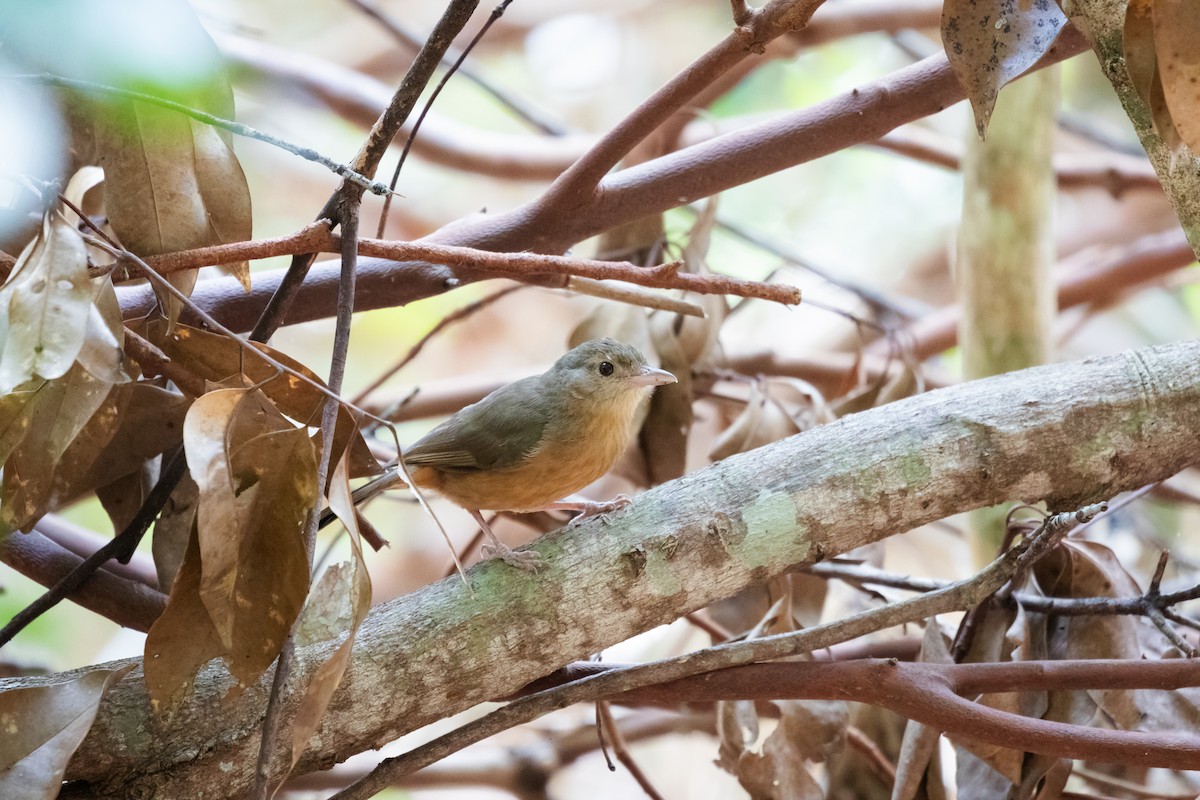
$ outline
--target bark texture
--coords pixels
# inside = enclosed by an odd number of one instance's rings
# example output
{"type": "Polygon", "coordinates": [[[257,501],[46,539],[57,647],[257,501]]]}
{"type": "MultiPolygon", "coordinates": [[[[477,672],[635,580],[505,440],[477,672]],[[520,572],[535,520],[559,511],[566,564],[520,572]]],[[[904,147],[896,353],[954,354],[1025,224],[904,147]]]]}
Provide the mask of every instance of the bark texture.
{"type": "MultiPolygon", "coordinates": [[[[1200,428],[1200,342],[1186,342],[1017,372],[943,389],[859,414],[729,459],[642,494],[625,512],[550,534],[535,544],[550,568],[535,577],[492,562],[471,570],[474,598],[457,579],[446,580],[374,608],[360,632],[349,671],[297,772],[319,769],[487,699],[504,696],[556,668],[771,577],[958,512],[1004,501],[1048,499],[1053,508],[1070,508],[1165,478],[1199,459],[1195,432],[1200,428]]],[[[215,661],[198,674],[194,696],[170,718],[153,717],[138,668],[107,695],[92,730],[69,765],[67,780],[88,780],[96,797],[230,797],[247,786],[253,770],[267,688],[253,685],[235,703],[221,703],[233,681],[215,661]]],[[[297,651],[295,674],[305,678],[332,648],[331,643],[297,651]]],[[[0,680],[0,690],[63,678],[0,680]]]]}

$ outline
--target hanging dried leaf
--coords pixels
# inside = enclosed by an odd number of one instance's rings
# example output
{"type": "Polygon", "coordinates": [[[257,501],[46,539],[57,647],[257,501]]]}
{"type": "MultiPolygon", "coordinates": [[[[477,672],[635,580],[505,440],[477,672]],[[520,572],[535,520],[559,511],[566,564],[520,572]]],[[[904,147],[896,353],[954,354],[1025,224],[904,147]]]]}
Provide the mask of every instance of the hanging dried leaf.
{"type": "Polygon", "coordinates": [[[0,694],[0,729],[5,733],[0,739],[0,797],[33,800],[40,798],[52,799],[58,797],[62,788],[61,781],[69,760],[90,729],[104,693],[134,667],[128,665],[115,670],[99,669],[89,671],[70,681],[43,686],[11,689],[0,694]]]}
{"type": "MultiPolygon", "coordinates": [[[[921,783],[925,780],[933,764],[940,737],[940,732],[910,719],[905,725],[899,754],[896,758],[896,773],[892,796],[898,800],[909,800],[918,796],[921,783]]],[[[933,617],[927,622],[918,661],[926,663],[944,664],[953,663],[953,658],[949,651],[947,639],[937,618],[933,617]]]]}
{"type": "Polygon", "coordinates": [[[1149,104],[1153,86],[1158,80],[1158,69],[1154,38],[1153,13],[1153,0],[1129,0],[1125,19],[1123,39],[1123,48],[1126,70],[1131,83],[1144,103],[1149,104]]]}
{"type": "Polygon", "coordinates": [[[139,470],[97,487],[95,493],[111,522],[114,531],[119,532],[124,530],[136,517],[158,478],[158,463],[145,461],[139,470]]]}
{"type": "Polygon", "coordinates": [[[32,402],[48,382],[41,381],[0,396],[0,464],[4,463],[13,449],[17,447],[26,435],[32,422],[32,411],[37,407],[32,402]]]}
{"type": "Polygon", "coordinates": [[[648,414],[641,427],[640,440],[645,453],[648,476],[653,485],[682,476],[686,469],[687,440],[693,420],[692,402],[693,398],[692,363],[682,351],[674,327],[676,321],[690,318],[659,313],[650,318],[651,334],[661,367],[677,377],[676,383],[658,387],[651,397],[648,414]]]}
{"type": "Polygon", "coordinates": [[[196,671],[210,660],[224,654],[220,640],[199,594],[201,565],[198,537],[193,526],[182,563],[175,578],[165,610],[148,631],[144,651],[144,677],[154,713],[163,713],[176,708],[189,694],[196,671]]]}
{"type": "Polygon", "coordinates": [[[144,498],[144,489],[138,481],[116,481],[142,473],[145,462],[180,442],[184,414],[190,401],[180,395],[146,383],[114,385],[99,407],[52,466],[47,476],[51,487],[36,515],[57,509],[94,490],[108,487],[100,500],[111,513],[117,530],[123,527],[119,520],[128,520],[144,498]],[[120,495],[120,489],[127,490],[127,495],[120,495]]]}
{"type": "Polygon", "coordinates": [[[292,426],[257,390],[225,389],[207,393],[193,404],[185,420],[184,438],[189,468],[200,491],[198,518],[202,571],[200,594],[223,646],[230,671],[243,686],[258,677],[273,661],[303,604],[309,581],[308,562],[303,540],[303,523],[317,498],[315,451],[305,429],[292,426]]]}
{"type": "Polygon", "coordinates": [[[22,530],[40,517],[49,503],[56,467],[63,454],[106,399],[110,386],[97,380],[75,363],[64,377],[44,382],[22,412],[28,416],[28,427],[20,444],[13,449],[5,463],[0,491],[0,523],[9,530],[22,530]]]}
{"type": "Polygon", "coordinates": [[[107,276],[94,281],[95,290],[88,312],[84,341],[77,356],[78,362],[96,378],[111,384],[123,383],[131,379],[124,368],[124,327],[120,309],[111,279],[107,276]]]}
{"type": "Polygon", "coordinates": [[[189,473],[185,475],[167,502],[155,523],[152,544],[152,554],[156,569],[160,591],[170,592],[185,556],[195,519],[199,498],[199,490],[189,473]]]}
{"type": "MultiPolygon", "coordinates": [[[[195,151],[195,167],[198,186],[203,195],[202,200],[208,212],[209,236],[215,244],[250,240],[252,236],[252,219],[251,200],[245,176],[229,140],[217,129],[190,119],[195,151]]],[[[220,270],[237,279],[247,293],[251,288],[249,262],[243,261],[218,266],[220,270]]]]}
{"type": "Polygon", "coordinates": [[[1067,21],[1057,3],[1044,1],[1024,5],[1015,0],[946,0],[943,7],[941,30],[946,54],[953,71],[971,102],[979,135],[983,138],[999,92],[1003,86],[1020,75],[1039,60],[1052,46],[1067,21]]]}
{"type": "Polygon", "coordinates": [[[345,454],[339,461],[330,484],[329,501],[330,508],[344,524],[350,536],[352,560],[332,567],[324,573],[317,587],[312,591],[298,624],[296,638],[299,645],[335,639],[345,633],[345,638],[325,663],[320,666],[310,681],[293,723],[291,769],[295,766],[320,722],[334,692],[340,684],[349,660],[356,634],[370,608],[371,584],[363,555],[362,536],[358,526],[358,515],[349,484],[348,460],[345,454]]]}
{"type": "Polygon", "coordinates": [[[715,462],[736,453],[745,452],[800,432],[801,428],[794,419],[787,414],[781,406],[769,397],[766,382],[759,381],[751,386],[750,396],[744,409],[731,425],[722,432],[714,442],[708,457],[715,462]]]}
{"type": "Polygon", "coordinates": [[[1166,104],[1174,130],[1182,141],[1194,152],[1200,152],[1200,0],[1156,0],[1153,9],[1154,40],[1157,56],[1158,74],[1166,104]]]}
{"type": "MultiPolygon", "coordinates": [[[[763,742],[761,754],[748,750],[741,753],[734,774],[753,800],[820,800],[824,796],[820,787],[807,770],[807,758],[812,755],[812,731],[825,732],[832,727],[844,731],[847,718],[845,703],[814,703],[834,709],[833,718],[841,720],[831,725],[813,725],[814,717],[808,713],[782,713],[777,727],[763,742]]],[[[788,708],[795,708],[803,704],[788,703],[788,708]]]]}
{"type": "Polygon", "coordinates": [[[4,394],[36,377],[49,379],[61,377],[71,368],[83,344],[93,291],[88,275],[85,249],[81,237],[61,216],[51,213],[44,219],[41,233],[19,257],[9,281],[0,290],[0,394],[4,394]]]}
{"type": "MultiPolygon", "coordinates": [[[[170,357],[199,377],[212,383],[220,383],[231,376],[244,375],[248,382],[259,386],[261,391],[286,415],[302,425],[317,426],[327,397],[311,384],[278,370],[252,355],[245,354],[239,344],[224,336],[179,324],[169,335],[162,324],[152,324],[147,331],[148,337],[170,357]]],[[[354,419],[345,408],[340,408],[334,434],[334,452],[341,452],[351,442],[351,478],[378,474],[380,469],[358,429],[354,419]]],[[[321,386],[326,385],[316,374],[295,359],[269,346],[255,343],[255,347],[321,386]]]]}

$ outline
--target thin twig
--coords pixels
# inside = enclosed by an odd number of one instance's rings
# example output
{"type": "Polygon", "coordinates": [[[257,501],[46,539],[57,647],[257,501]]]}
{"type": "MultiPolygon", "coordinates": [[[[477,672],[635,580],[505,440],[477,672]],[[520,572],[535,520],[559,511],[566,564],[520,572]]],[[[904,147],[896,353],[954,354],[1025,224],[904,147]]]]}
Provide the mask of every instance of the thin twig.
{"type": "MultiPolygon", "coordinates": [[[[317,467],[316,484],[322,492],[326,486],[333,456],[334,433],[341,407],[339,398],[345,374],[353,314],[357,267],[357,236],[359,224],[360,196],[349,194],[342,201],[339,218],[343,237],[341,278],[339,285],[336,321],[328,385],[334,396],[326,398],[320,429],[322,445],[317,467]]],[[[269,800],[271,793],[271,758],[282,724],[284,691],[294,658],[297,618],[287,636],[276,663],[275,673],[263,723],[254,784],[251,796],[257,800],[269,800]]],[[[315,553],[315,544],[321,518],[321,503],[309,508],[304,535],[304,542],[310,577],[315,553]]]]}
{"type": "Polygon", "coordinates": [[[118,87],[64,77],[48,73],[7,75],[3,77],[8,80],[28,81],[93,93],[107,94],[153,105],[182,114],[211,126],[225,130],[237,135],[261,141],[323,166],[348,181],[376,195],[389,195],[389,190],[385,185],[360,174],[348,166],[337,162],[310,148],[301,146],[243,124],[222,118],[198,109],[167,99],[118,87]]]}
{"type": "Polygon", "coordinates": [[[705,317],[704,309],[695,304],[675,298],[609,282],[598,281],[586,278],[572,276],[567,279],[566,289],[576,293],[638,306],[701,318],[705,317]]]}
{"type": "Polygon", "coordinates": [[[188,468],[181,448],[167,463],[155,485],[130,523],[114,538],[82,562],[47,591],[15,615],[0,631],[0,648],[37,618],[75,591],[109,560],[115,558],[122,563],[127,563],[145,533],[153,522],[188,468]]]}
{"type": "Polygon", "coordinates": [[[527,287],[521,284],[505,288],[481,298],[446,315],[437,322],[434,327],[418,340],[403,357],[358,393],[351,402],[356,405],[362,404],[368,396],[396,374],[414,359],[429,341],[451,325],[469,317],[491,304],[514,292],[527,287]]]}
{"type": "MultiPolygon", "coordinates": [[[[557,121],[551,119],[528,103],[496,85],[488,78],[461,61],[461,51],[451,45],[443,56],[442,63],[458,62],[457,72],[473,83],[520,119],[526,122],[532,127],[548,135],[557,137],[567,135],[568,129],[557,121]]],[[[373,2],[366,0],[347,0],[353,5],[378,22],[395,38],[415,51],[419,48],[423,40],[406,28],[392,16],[387,14],[373,2]]]]}
{"type": "MultiPolygon", "coordinates": [[[[451,43],[465,25],[477,7],[479,0],[449,0],[446,10],[421,48],[387,107],[373,126],[352,165],[360,173],[373,177],[383,155],[407,119],[451,43]]],[[[295,256],[254,326],[250,337],[253,341],[266,342],[283,321],[313,262],[311,252],[295,256]]],[[[338,209],[342,200],[358,188],[344,182],[330,197],[315,218],[319,220],[332,217],[338,209]]]]}
{"type": "Polygon", "coordinates": [[[391,206],[391,199],[397,185],[400,174],[418,134],[422,124],[436,100],[450,79],[458,70],[469,54],[491,27],[502,15],[513,0],[504,0],[493,9],[490,16],[443,76],[436,86],[420,112],[408,135],[389,184],[389,193],[384,202],[376,234],[378,238],[383,238],[387,219],[391,206]]]}
{"type": "MultiPolygon", "coordinates": [[[[669,262],[652,267],[643,267],[627,262],[615,262],[522,252],[501,253],[458,246],[359,238],[357,251],[360,255],[400,260],[416,260],[465,268],[521,280],[547,275],[579,276],[599,280],[617,280],[653,288],[680,289],[701,294],[725,294],[762,299],[789,305],[801,302],[801,289],[784,284],[769,284],[714,274],[680,272],[681,262],[669,262]]],[[[151,257],[146,261],[164,274],[186,269],[298,252],[303,248],[319,251],[339,252],[342,246],[341,237],[328,231],[324,224],[309,225],[295,234],[265,241],[225,244],[151,257]]]]}
{"type": "Polygon", "coordinates": [[[597,718],[601,728],[607,731],[610,737],[614,753],[619,761],[623,764],[647,796],[653,800],[663,800],[662,796],[653,785],[632,756],[627,743],[616,723],[611,711],[610,704],[605,701],[597,701],[596,706],[597,718]]]}

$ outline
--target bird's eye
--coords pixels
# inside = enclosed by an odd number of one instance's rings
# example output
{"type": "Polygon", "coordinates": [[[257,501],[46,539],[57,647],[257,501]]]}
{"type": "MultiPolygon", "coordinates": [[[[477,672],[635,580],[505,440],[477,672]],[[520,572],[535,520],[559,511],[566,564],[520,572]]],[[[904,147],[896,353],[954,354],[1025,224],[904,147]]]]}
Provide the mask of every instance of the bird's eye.
{"type": "Polygon", "coordinates": [[[602,361],[598,366],[599,373],[603,376],[611,376],[614,371],[614,365],[608,361],[602,361]]]}

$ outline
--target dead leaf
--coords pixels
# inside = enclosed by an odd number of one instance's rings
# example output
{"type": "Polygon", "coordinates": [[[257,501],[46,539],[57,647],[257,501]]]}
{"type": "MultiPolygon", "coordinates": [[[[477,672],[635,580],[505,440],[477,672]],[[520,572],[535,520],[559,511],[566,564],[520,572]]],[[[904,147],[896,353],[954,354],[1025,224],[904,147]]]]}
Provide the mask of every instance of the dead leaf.
{"type": "Polygon", "coordinates": [[[766,382],[758,381],[751,385],[750,396],[741,414],[717,438],[710,449],[709,458],[715,462],[736,453],[745,452],[800,432],[800,426],[779,404],[770,398],[766,382]]]}
{"type": "Polygon", "coordinates": [[[144,651],[144,677],[154,713],[164,713],[177,707],[189,694],[195,674],[202,665],[224,653],[220,640],[199,594],[201,565],[198,537],[193,526],[182,563],[175,578],[165,610],[148,631],[144,651]]]}
{"type": "MultiPolygon", "coordinates": [[[[761,754],[746,749],[740,756],[735,775],[754,800],[820,800],[824,795],[806,767],[810,740],[807,728],[812,719],[807,714],[782,714],[776,729],[763,741],[761,754]]],[[[842,707],[843,722],[845,717],[845,703],[831,703],[842,707]]]]}
{"type": "Polygon", "coordinates": [[[329,506],[347,528],[352,550],[352,560],[329,568],[310,595],[297,627],[296,638],[298,645],[334,639],[345,633],[345,639],[313,675],[298,709],[292,731],[292,757],[289,770],[295,766],[320,722],[336,689],[340,684],[349,660],[357,631],[369,611],[371,599],[371,583],[363,555],[362,535],[358,527],[358,515],[349,484],[349,467],[348,454],[342,454],[330,483],[329,506]]]}
{"type": "Polygon", "coordinates": [[[124,367],[124,324],[111,277],[107,276],[93,281],[94,291],[91,304],[88,309],[85,336],[76,360],[96,378],[111,384],[125,383],[131,379],[124,367]]]}
{"type": "MultiPolygon", "coordinates": [[[[910,800],[917,797],[921,784],[928,774],[938,747],[941,732],[909,719],[905,725],[899,754],[896,759],[896,772],[892,795],[895,800],[910,800]]],[[[933,617],[927,622],[918,662],[944,664],[953,663],[947,640],[937,617],[933,617]]]]}
{"type": "MultiPolygon", "coordinates": [[[[208,211],[209,237],[214,243],[249,241],[252,237],[252,220],[251,199],[244,173],[232,148],[232,143],[221,135],[223,131],[190,119],[195,152],[195,172],[204,205],[208,211]]],[[[243,261],[218,266],[221,271],[237,279],[246,293],[251,290],[249,262],[243,261]]]]}
{"type": "Polygon", "coordinates": [[[156,569],[160,591],[170,592],[185,556],[195,519],[199,498],[199,490],[191,476],[186,473],[172,494],[155,523],[152,542],[152,554],[156,569]]]}
{"type": "Polygon", "coordinates": [[[86,255],[82,238],[61,216],[51,213],[44,218],[41,234],[20,255],[9,280],[0,290],[0,393],[4,394],[36,377],[52,379],[64,376],[73,364],[83,344],[93,292],[87,270],[86,255]]]}
{"type": "Polygon", "coordinates": [[[6,733],[0,740],[0,797],[25,799],[44,798],[51,800],[59,796],[62,778],[69,760],[90,729],[103,696],[110,687],[134,668],[132,664],[114,670],[100,669],[89,671],[70,681],[42,686],[12,689],[0,693],[0,729],[6,733]]]}
{"type": "Polygon", "coordinates": [[[1132,85],[1140,98],[1149,106],[1153,85],[1158,79],[1158,71],[1154,37],[1153,14],[1153,0],[1129,0],[1124,24],[1123,45],[1126,71],[1132,85]]]}
{"type": "Polygon", "coordinates": [[[0,522],[10,530],[22,530],[40,517],[50,502],[56,467],[63,454],[106,399],[110,386],[94,378],[78,364],[73,364],[67,374],[60,378],[44,382],[22,412],[28,416],[28,427],[20,444],[13,449],[5,463],[0,491],[0,522]]]}
{"type": "Polygon", "coordinates": [[[145,461],[141,468],[137,471],[95,488],[95,493],[111,522],[115,532],[121,532],[134,520],[156,482],[158,475],[158,464],[145,461]]]}
{"type": "MultiPolygon", "coordinates": [[[[172,359],[179,362],[194,374],[212,383],[220,383],[234,375],[244,375],[248,382],[256,385],[286,415],[302,425],[317,426],[327,397],[311,384],[287,373],[282,373],[262,360],[244,352],[239,344],[226,337],[184,325],[177,325],[169,335],[164,324],[151,324],[147,331],[148,337],[172,359]]],[[[351,478],[375,475],[381,471],[350,413],[344,407],[339,409],[334,438],[334,452],[343,452],[347,444],[352,442],[351,478]]],[[[321,386],[326,385],[314,372],[288,355],[266,345],[255,343],[256,348],[321,386]]]]}
{"type": "Polygon", "coordinates": [[[304,521],[317,499],[315,450],[306,430],[292,426],[258,390],[224,389],[207,393],[192,404],[185,420],[184,437],[188,466],[201,494],[197,513],[201,562],[200,596],[211,617],[231,672],[242,686],[256,679],[273,661],[302,607],[309,585],[309,565],[303,539],[304,521]]]}
{"type": "Polygon", "coordinates": [[[947,58],[955,75],[971,102],[979,135],[983,139],[999,90],[1033,65],[1050,49],[1068,20],[1056,2],[1038,2],[1022,8],[1016,0],[946,0],[943,6],[941,32],[947,58]]]}
{"type": "Polygon", "coordinates": [[[693,400],[692,363],[683,352],[674,329],[675,321],[691,319],[682,316],[660,313],[652,316],[650,322],[652,339],[661,367],[674,374],[677,379],[676,383],[658,387],[651,397],[648,413],[641,427],[640,440],[645,453],[648,475],[652,484],[658,484],[682,476],[686,468],[687,441],[693,420],[693,400]]]}
{"type": "Polygon", "coordinates": [[[1200,0],[1157,0],[1153,7],[1153,20],[1155,51],[1157,55],[1158,75],[1174,129],[1182,141],[1194,152],[1200,152],[1200,57],[1200,0]]]}
{"type": "Polygon", "coordinates": [[[26,434],[32,421],[31,413],[36,406],[31,403],[48,382],[38,381],[26,386],[0,396],[0,464],[4,463],[13,449],[18,446],[26,434]]]}

